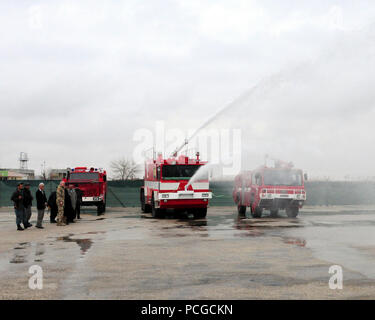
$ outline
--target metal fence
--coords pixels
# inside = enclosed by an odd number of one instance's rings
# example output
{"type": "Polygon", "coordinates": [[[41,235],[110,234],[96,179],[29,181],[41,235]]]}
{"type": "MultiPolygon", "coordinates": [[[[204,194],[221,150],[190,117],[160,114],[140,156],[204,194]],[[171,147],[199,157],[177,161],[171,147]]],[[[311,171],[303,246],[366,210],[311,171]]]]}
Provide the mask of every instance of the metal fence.
{"type": "MultiPolygon", "coordinates": [[[[370,205],[375,205],[375,182],[331,182],[327,181],[321,182],[316,182],[310,181],[305,184],[307,195],[307,205],[359,205],[363,204],[370,205]]],[[[143,183],[142,179],[133,181],[108,181],[107,205],[110,207],[136,207],[140,205],[139,200],[139,190],[143,183]]],[[[211,182],[210,187],[213,192],[213,198],[210,202],[210,206],[233,206],[232,193],[233,183],[229,182],[211,182]]],[[[12,193],[14,192],[19,181],[0,181],[0,206],[12,206],[11,197],[12,193]]],[[[45,181],[35,180],[33,181],[28,181],[31,185],[31,192],[34,196],[40,182],[44,183],[47,196],[58,187],[58,181],[45,181]]]]}

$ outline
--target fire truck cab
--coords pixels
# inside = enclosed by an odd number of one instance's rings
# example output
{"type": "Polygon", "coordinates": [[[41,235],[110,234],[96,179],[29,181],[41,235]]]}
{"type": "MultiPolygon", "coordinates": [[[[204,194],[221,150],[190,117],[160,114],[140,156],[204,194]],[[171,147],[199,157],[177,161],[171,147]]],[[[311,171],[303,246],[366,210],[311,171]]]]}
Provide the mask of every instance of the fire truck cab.
{"type": "Polygon", "coordinates": [[[189,183],[190,180],[199,169],[207,163],[199,160],[199,152],[195,160],[183,155],[167,159],[163,159],[161,153],[157,158],[146,161],[145,166],[144,185],[140,190],[140,197],[141,207],[143,212],[151,212],[154,218],[159,218],[165,216],[167,209],[174,209],[178,211],[186,211],[193,214],[195,218],[202,218],[206,217],[209,201],[212,197],[212,193],[209,189],[209,185],[208,174],[201,176],[199,173],[199,179],[195,180],[189,183]]]}
{"type": "Polygon", "coordinates": [[[293,168],[292,164],[287,164],[277,163],[274,168],[263,166],[253,171],[245,171],[236,176],[233,191],[233,199],[237,206],[239,215],[245,215],[246,211],[246,207],[250,207],[250,212],[253,218],[260,218],[264,210],[269,210],[272,216],[277,216],[280,210],[285,210],[288,217],[297,217],[299,210],[303,205],[306,200],[306,193],[304,187],[304,179],[308,177],[303,174],[302,170],[293,168]]]}
{"type": "Polygon", "coordinates": [[[68,169],[67,174],[65,181],[66,185],[72,184],[76,187],[80,189],[82,193],[82,206],[96,206],[98,215],[100,215],[104,213],[106,209],[107,185],[107,175],[106,171],[100,168],[99,169],[91,167],[92,168],[82,167],[75,167],[77,168],[68,169]]]}

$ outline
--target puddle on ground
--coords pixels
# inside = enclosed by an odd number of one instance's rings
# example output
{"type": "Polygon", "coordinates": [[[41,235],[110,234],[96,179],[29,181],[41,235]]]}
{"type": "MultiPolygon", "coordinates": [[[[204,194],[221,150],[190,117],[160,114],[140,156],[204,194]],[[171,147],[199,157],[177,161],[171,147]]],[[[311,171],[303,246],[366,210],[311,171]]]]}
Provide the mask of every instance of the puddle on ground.
{"type": "Polygon", "coordinates": [[[280,217],[282,218],[253,218],[237,217],[237,219],[235,219],[235,228],[238,228],[238,225],[241,229],[244,225],[250,228],[254,227],[261,228],[292,228],[303,227],[303,222],[302,224],[299,220],[287,218],[280,217]]]}
{"type": "Polygon", "coordinates": [[[20,253],[21,251],[19,250],[24,250],[31,246],[30,242],[21,242],[23,243],[18,243],[18,245],[13,249],[15,250],[13,258],[8,262],[17,264],[22,263],[23,263],[27,262],[26,258],[26,254],[20,253]]]}
{"type": "Polygon", "coordinates": [[[287,244],[298,245],[296,246],[305,247],[306,245],[306,240],[301,238],[286,237],[288,238],[283,238],[283,242],[287,244]]]}
{"type": "Polygon", "coordinates": [[[107,232],[104,231],[93,231],[85,233],[86,234],[103,234],[107,232]]]}
{"type": "Polygon", "coordinates": [[[26,263],[27,261],[24,255],[19,255],[17,254],[8,262],[17,264],[22,263],[26,263]]]}
{"type": "MultiPolygon", "coordinates": [[[[27,256],[26,252],[22,252],[21,250],[24,250],[32,246],[30,242],[22,242],[24,243],[20,243],[15,247],[14,248],[14,255],[12,259],[8,262],[17,264],[21,263],[25,263],[27,262],[26,257],[27,256]]],[[[35,262],[41,262],[43,261],[41,257],[45,252],[45,250],[44,243],[38,243],[36,244],[35,253],[35,262]]]]}
{"type": "Polygon", "coordinates": [[[200,227],[205,227],[207,226],[207,222],[206,220],[202,221],[204,220],[198,221],[200,220],[190,221],[182,220],[178,220],[177,223],[185,223],[183,224],[177,224],[175,225],[162,227],[161,229],[165,230],[172,229],[193,229],[206,230],[206,228],[202,228],[200,227]]]}
{"type": "Polygon", "coordinates": [[[143,216],[141,215],[128,215],[124,216],[118,216],[112,217],[115,219],[136,219],[143,218],[143,216]]]}
{"type": "MultiPolygon", "coordinates": [[[[180,216],[174,221],[170,219],[155,219],[155,221],[161,223],[160,228],[163,231],[173,231],[165,234],[158,234],[163,237],[182,237],[189,236],[189,233],[182,233],[177,230],[189,230],[197,232],[206,237],[215,236],[256,237],[262,236],[267,232],[277,232],[282,229],[303,227],[305,224],[297,219],[291,219],[287,217],[266,217],[258,219],[252,218],[241,217],[236,214],[232,215],[218,216],[209,216],[208,219],[194,219],[184,218],[180,216]],[[169,223],[169,221],[173,222],[175,223],[169,223]],[[168,223],[162,223],[163,221],[168,223]]],[[[144,218],[149,218],[145,214],[144,218]]]]}
{"type": "Polygon", "coordinates": [[[36,256],[40,256],[44,254],[45,252],[44,244],[42,243],[37,243],[35,254],[36,256]]]}
{"type": "Polygon", "coordinates": [[[30,242],[23,242],[21,243],[17,243],[19,244],[15,247],[13,248],[16,250],[25,249],[31,245],[30,242]]]}
{"type": "Polygon", "coordinates": [[[88,238],[84,239],[73,239],[70,237],[74,235],[73,234],[69,234],[71,235],[59,237],[56,239],[61,241],[68,242],[74,242],[80,247],[81,255],[84,256],[91,247],[93,242],[92,240],[88,238]]]}

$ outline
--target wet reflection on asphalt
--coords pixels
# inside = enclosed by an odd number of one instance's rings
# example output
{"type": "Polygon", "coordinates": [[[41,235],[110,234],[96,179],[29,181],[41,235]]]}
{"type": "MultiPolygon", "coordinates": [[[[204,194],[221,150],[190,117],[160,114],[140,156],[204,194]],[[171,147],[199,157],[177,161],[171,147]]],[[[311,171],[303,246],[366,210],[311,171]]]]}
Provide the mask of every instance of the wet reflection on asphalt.
{"type": "Polygon", "coordinates": [[[235,287],[241,287],[245,282],[247,287],[267,286],[276,287],[295,285],[306,285],[311,281],[325,281],[329,265],[338,264],[350,271],[349,279],[375,279],[375,211],[331,211],[315,210],[302,212],[299,217],[292,219],[282,215],[273,219],[267,214],[258,219],[238,215],[234,208],[210,208],[206,219],[193,219],[183,215],[170,215],[163,219],[154,219],[148,214],[142,214],[138,208],[128,208],[113,212],[109,209],[104,218],[92,216],[91,221],[83,214],[83,220],[62,229],[53,229],[47,225],[44,237],[33,241],[19,241],[0,257],[0,268],[10,274],[17,271],[18,267],[37,263],[45,267],[64,268],[71,270],[66,283],[63,287],[63,296],[79,298],[83,294],[89,295],[92,280],[103,276],[109,287],[103,284],[107,291],[96,292],[93,298],[105,298],[104,292],[111,295],[115,292],[121,297],[120,283],[118,290],[115,278],[134,287],[129,294],[141,294],[154,290],[167,290],[172,286],[186,290],[176,292],[176,297],[186,298],[189,291],[196,294],[194,286],[205,286],[214,290],[215,286],[229,283],[235,287]],[[54,234],[49,230],[56,230],[63,234],[54,234]]]}

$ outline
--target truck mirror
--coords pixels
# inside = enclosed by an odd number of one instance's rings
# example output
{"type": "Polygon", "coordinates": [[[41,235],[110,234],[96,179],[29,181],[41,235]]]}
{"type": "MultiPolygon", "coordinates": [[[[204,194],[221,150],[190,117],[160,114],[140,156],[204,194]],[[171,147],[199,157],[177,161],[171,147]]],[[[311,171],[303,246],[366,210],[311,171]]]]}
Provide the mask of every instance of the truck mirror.
{"type": "Polygon", "coordinates": [[[103,176],[103,181],[106,182],[106,175],[103,176]]]}
{"type": "Polygon", "coordinates": [[[307,173],[304,173],[304,180],[308,181],[306,180],[308,180],[308,176],[307,173]]]}

